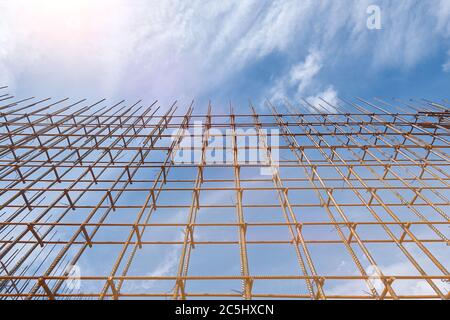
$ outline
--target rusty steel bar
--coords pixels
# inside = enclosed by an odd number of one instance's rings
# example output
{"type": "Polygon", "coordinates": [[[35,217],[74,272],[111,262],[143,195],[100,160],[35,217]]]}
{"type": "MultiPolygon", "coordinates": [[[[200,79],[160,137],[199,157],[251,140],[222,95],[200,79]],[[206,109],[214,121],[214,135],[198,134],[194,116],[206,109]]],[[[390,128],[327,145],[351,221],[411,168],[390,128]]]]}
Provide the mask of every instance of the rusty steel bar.
{"type": "Polygon", "coordinates": [[[256,299],[265,298],[290,299],[449,299],[450,285],[449,267],[450,145],[449,102],[428,100],[338,99],[333,102],[320,99],[314,104],[304,99],[297,102],[271,103],[238,113],[230,105],[229,112],[215,113],[210,102],[204,112],[194,113],[194,101],[181,113],[175,103],[163,110],[154,103],[143,108],[140,101],[126,107],[123,100],[108,107],[103,100],[84,105],[85,100],[18,99],[2,90],[0,97],[0,283],[0,299],[119,299],[142,298],[176,299],[207,298],[256,299]],[[225,159],[221,163],[210,159],[221,153],[225,159]],[[257,152],[258,160],[244,158],[257,152]],[[271,139],[273,133],[278,137],[276,145],[271,139]],[[195,156],[193,160],[184,158],[186,154],[195,156]],[[197,129],[201,135],[195,142],[197,129]]]}

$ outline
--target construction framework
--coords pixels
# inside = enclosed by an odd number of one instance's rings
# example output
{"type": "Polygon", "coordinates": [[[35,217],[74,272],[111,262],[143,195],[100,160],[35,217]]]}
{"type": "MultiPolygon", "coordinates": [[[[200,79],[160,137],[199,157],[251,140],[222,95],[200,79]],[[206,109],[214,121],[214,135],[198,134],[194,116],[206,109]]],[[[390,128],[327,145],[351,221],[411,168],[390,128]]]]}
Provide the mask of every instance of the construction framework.
{"type": "Polygon", "coordinates": [[[315,106],[303,100],[295,104],[252,106],[245,111],[213,113],[210,106],[204,114],[194,114],[192,103],[182,115],[176,104],[161,109],[156,101],[147,107],[139,101],[127,107],[124,101],[111,105],[102,100],[86,106],[86,101],[16,99],[1,89],[0,97],[0,298],[5,299],[114,299],[137,298],[177,299],[213,298],[248,299],[280,298],[285,299],[449,299],[449,156],[449,102],[342,99],[332,105],[324,100],[315,106]],[[241,162],[241,155],[254,147],[238,143],[239,135],[248,137],[255,134],[268,155],[276,151],[280,159],[270,175],[260,175],[261,163],[241,162]],[[173,153],[183,151],[183,133],[199,124],[206,132],[195,151],[202,159],[194,163],[173,162],[173,153]],[[231,144],[223,147],[233,160],[222,163],[211,163],[207,157],[214,134],[205,129],[211,128],[232,133],[231,144]],[[278,131],[279,145],[271,145],[264,129],[278,131]]]}

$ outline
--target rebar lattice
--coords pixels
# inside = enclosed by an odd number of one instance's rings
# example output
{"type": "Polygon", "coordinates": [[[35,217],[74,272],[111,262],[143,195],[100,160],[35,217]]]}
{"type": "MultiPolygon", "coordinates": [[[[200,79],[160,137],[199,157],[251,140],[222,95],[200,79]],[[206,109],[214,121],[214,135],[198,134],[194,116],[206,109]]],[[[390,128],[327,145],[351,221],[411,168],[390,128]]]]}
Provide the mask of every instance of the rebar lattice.
{"type": "Polygon", "coordinates": [[[303,100],[299,106],[287,105],[289,112],[280,113],[280,107],[267,103],[260,115],[250,106],[249,112],[214,114],[209,106],[207,114],[194,114],[192,104],[185,114],[178,114],[176,103],[162,113],[156,102],[146,107],[139,102],[125,107],[123,101],[108,107],[103,100],[86,106],[84,100],[74,102],[27,99],[16,101],[9,94],[0,94],[1,111],[0,148],[0,297],[12,299],[123,298],[241,298],[368,299],[449,298],[449,178],[448,135],[450,126],[448,102],[417,101],[411,102],[355,99],[351,101],[340,100],[335,107],[326,102],[314,106],[303,100]],[[197,120],[204,129],[214,128],[231,132],[231,144],[222,148],[232,161],[212,163],[206,159],[212,148],[209,144],[218,134],[206,133],[199,147],[190,148],[201,160],[194,163],[173,162],[173,152],[184,150],[182,132],[193,128],[197,120]],[[240,156],[254,147],[239,144],[239,130],[252,128],[267,152],[279,152],[277,168],[269,175],[260,175],[261,163],[241,163],[240,156]],[[279,145],[269,145],[262,129],[278,129],[279,145]]]}

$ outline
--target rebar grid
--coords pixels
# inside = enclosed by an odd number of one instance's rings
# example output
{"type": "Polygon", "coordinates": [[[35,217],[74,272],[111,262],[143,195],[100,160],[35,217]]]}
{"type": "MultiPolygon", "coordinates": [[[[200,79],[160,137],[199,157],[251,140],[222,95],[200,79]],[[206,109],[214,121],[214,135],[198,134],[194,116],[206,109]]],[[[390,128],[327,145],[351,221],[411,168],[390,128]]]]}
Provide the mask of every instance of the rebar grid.
{"type": "Polygon", "coordinates": [[[351,101],[341,100],[333,106],[327,102],[314,106],[304,100],[297,106],[287,105],[288,112],[281,113],[278,107],[269,102],[261,115],[250,105],[249,112],[214,114],[210,105],[206,114],[194,115],[192,103],[184,114],[179,114],[176,102],[163,113],[157,105],[142,106],[141,101],[127,107],[123,101],[108,107],[103,100],[86,106],[84,99],[73,103],[66,99],[53,102],[31,98],[14,101],[12,96],[3,93],[0,97],[2,122],[0,132],[0,298],[8,299],[220,298],[367,299],[449,299],[449,215],[448,135],[450,126],[447,102],[417,101],[411,102],[355,99],[351,101]],[[241,155],[257,147],[241,144],[237,139],[243,135],[246,139],[255,136],[268,154],[279,152],[280,159],[270,175],[259,175],[260,163],[242,163],[241,155]],[[211,141],[220,136],[206,129],[231,130],[231,143],[220,150],[230,154],[232,161],[212,164],[208,159],[211,141]],[[182,131],[193,129],[199,119],[205,132],[200,147],[184,147],[182,131]],[[172,160],[175,151],[198,153],[198,163],[177,163],[172,160]],[[278,129],[279,145],[271,145],[262,129],[278,129]],[[74,278],[73,266],[81,272],[74,278]],[[238,131],[253,128],[255,133],[238,131]]]}

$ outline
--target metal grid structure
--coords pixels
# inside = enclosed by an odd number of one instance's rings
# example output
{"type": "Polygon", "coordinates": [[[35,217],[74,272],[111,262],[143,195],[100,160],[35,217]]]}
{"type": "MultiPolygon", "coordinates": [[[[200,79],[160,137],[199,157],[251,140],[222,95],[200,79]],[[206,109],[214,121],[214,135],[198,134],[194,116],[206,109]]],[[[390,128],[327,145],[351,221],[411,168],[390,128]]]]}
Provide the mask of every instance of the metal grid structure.
{"type": "Polygon", "coordinates": [[[16,101],[9,94],[0,94],[1,129],[0,134],[0,298],[5,299],[96,299],[151,298],[168,299],[221,298],[240,299],[280,298],[289,299],[449,299],[449,210],[448,134],[450,126],[448,102],[416,101],[412,102],[354,99],[340,100],[335,107],[324,101],[316,106],[302,100],[298,106],[287,105],[285,114],[269,102],[259,115],[251,105],[245,112],[213,113],[210,106],[206,114],[194,114],[192,104],[183,115],[178,112],[176,102],[163,112],[155,103],[144,107],[140,101],[127,107],[124,101],[108,106],[104,100],[88,105],[83,100],[74,102],[27,99],[16,101]],[[207,134],[202,141],[199,163],[173,163],[172,153],[182,147],[181,129],[191,129],[197,119],[203,121],[203,128],[227,129],[234,133],[231,146],[224,151],[232,154],[232,162],[210,163],[205,159],[212,136],[207,134]],[[253,128],[268,153],[278,150],[280,157],[277,169],[269,176],[258,175],[261,164],[239,162],[240,153],[250,148],[237,143],[238,129],[253,128]],[[278,129],[279,146],[267,146],[262,129],[278,129]],[[79,274],[73,276],[73,266],[79,266],[79,274]]]}

